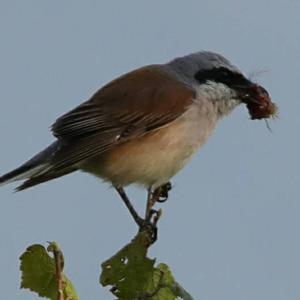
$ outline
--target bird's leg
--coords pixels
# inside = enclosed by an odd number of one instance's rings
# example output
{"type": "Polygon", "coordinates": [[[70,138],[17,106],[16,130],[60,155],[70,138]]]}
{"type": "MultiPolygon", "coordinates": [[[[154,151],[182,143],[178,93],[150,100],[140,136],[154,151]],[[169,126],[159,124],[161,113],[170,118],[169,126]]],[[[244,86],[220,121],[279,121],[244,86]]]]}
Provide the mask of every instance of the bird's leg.
{"type": "Polygon", "coordinates": [[[148,190],[147,198],[147,202],[145,215],[145,219],[147,222],[151,222],[151,217],[152,219],[153,214],[155,214],[155,210],[152,209],[155,204],[156,200],[156,198],[153,189],[150,187],[148,190]]]}
{"type": "Polygon", "coordinates": [[[153,189],[150,187],[148,190],[147,198],[147,202],[145,215],[144,226],[140,228],[140,231],[144,231],[144,230],[148,232],[151,238],[153,244],[157,239],[157,228],[156,224],[158,220],[159,216],[158,217],[158,212],[152,209],[156,201],[154,196],[153,189]],[[152,219],[153,216],[153,221],[152,219]]]}
{"type": "Polygon", "coordinates": [[[167,183],[161,186],[154,190],[154,197],[156,198],[156,202],[162,203],[168,200],[169,192],[171,191],[172,187],[172,186],[171,182],[167,182],[167,183]]]}
{"type": "Polygon", "coordinates": [[[126,194],[124,189],[121,187],[115,187],[116,190],[125,204],[133,218],[137,225],[141,228],[144,226],[145,222],[138,214],[134,208],[126,194]]]}
{"type": "Polygon", "coordinates": [[[146,231],[149,235],[151,239],[151,243],[154,243],[157,239],[157,227],[156,225],[160,216],[160,213],[152,209],[156,201],[152,189],[149,189],[148,192],[147,205],[145,219],[142,219],[138,214],[134,208],[126,194],[124,189],[121,187],[115,187],[116,190],[125,204],[136,223],[139,227],[139,231],[146,231]]]}

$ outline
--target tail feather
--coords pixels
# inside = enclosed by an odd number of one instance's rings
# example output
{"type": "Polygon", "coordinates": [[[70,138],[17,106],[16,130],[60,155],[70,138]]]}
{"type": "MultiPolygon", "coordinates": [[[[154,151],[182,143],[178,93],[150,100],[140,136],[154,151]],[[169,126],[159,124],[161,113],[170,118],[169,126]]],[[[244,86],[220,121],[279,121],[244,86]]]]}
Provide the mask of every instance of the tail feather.
{"type": "Polygon", "coordinates": [[[23,165],[4,175],[0,177],[0,186],[16,181],[25,179],[30,177],[33,176],[41,171],[41,170],[46,166],[42,164],[34,167],[29,165],[23,164],[25,165],[23,165]]]}
{"type": "Polygon", "coordinates": [[[65,170],[62,172],[57,173],[49,172],[45,172],[44,174],[40,175],[34,176],[25,181],[14,190],[17,191],[21,191],[34,186],[42,183],[56,178],[61,176],[66,175],[76,170],[75,168],[71,168],[67,170],[65,170]]]}
{"type": "Polygon", "coordinates": [[[65,169],[60,172],[55,172],[51,171],[51,159],[57,151],[61,149],[61,145],[60,141],[56,141],[48,147],[36,155],[31,159],[19,167],[6,174],[0,177],[0,186],[9,183],[16,181],[23,180],[27,180],[22,184],[15,189],[18,191],[23,190],[43,182],[65,175],[71,172],[76,170],[76,168],[72,167],[65,169]]]}

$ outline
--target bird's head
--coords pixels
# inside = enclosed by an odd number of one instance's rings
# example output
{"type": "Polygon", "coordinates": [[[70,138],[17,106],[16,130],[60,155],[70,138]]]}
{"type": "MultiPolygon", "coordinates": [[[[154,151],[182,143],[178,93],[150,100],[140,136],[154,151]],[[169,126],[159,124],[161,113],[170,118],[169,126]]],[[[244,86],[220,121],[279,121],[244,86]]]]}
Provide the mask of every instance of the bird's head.
{"type": "Polygon", "coordinates": [[[179,67],[185,78],[189,80],[194,85],[198,86],[199,90],[209,91],[211,94],[213,99],[217,101],[225,98],[234,103],[245,103],[252,119],[261,119],[270,117],[276,115],[277,111],[277,107],[272,101],[266,89],[260,85],[248,79],[237,67],[233,65],[225,58],[219,54],[206,51],[202,51],[177,59],[172,62],[175,66],[179,67]]]}

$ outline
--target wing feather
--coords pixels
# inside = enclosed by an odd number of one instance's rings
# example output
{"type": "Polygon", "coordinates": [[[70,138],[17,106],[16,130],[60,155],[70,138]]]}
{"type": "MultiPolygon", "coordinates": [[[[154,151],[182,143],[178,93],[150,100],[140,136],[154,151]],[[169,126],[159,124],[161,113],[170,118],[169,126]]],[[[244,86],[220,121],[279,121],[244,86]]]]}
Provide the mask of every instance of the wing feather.
{"type": "Polygon", "coordinates": [[[191,103],[194,96],[193,90],[177,80],[157,66],[148,66],[129,73],[115,80],[102,88],[87,101],[56,120],[52,127],[52,132],[59,140],[63,141],[64,145],[55,155],[52,159],[52,167],[51,172],[69,168],[87,159],[91,158],[104,152],[119,144],[167,125],[181,115],[191,103]]]}

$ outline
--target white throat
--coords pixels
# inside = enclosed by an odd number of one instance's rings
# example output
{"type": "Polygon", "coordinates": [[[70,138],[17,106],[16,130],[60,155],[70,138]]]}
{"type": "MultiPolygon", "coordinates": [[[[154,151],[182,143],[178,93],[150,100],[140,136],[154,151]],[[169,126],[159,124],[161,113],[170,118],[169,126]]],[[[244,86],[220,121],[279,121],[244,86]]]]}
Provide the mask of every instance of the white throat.
{"type": "Polygon", "coordinates": [[[231,89],[227,86],[221,83],[217,83],[213,81],[209,81],[205,84],[202,84],[194,87],[196,91],[196,100],[200,106],[204,103],[208,104],[207,102],[211,103],[218,117],[220,118],[227,115],[237,106],[241,103],[238,99],[235,91],[231,89]]]}

